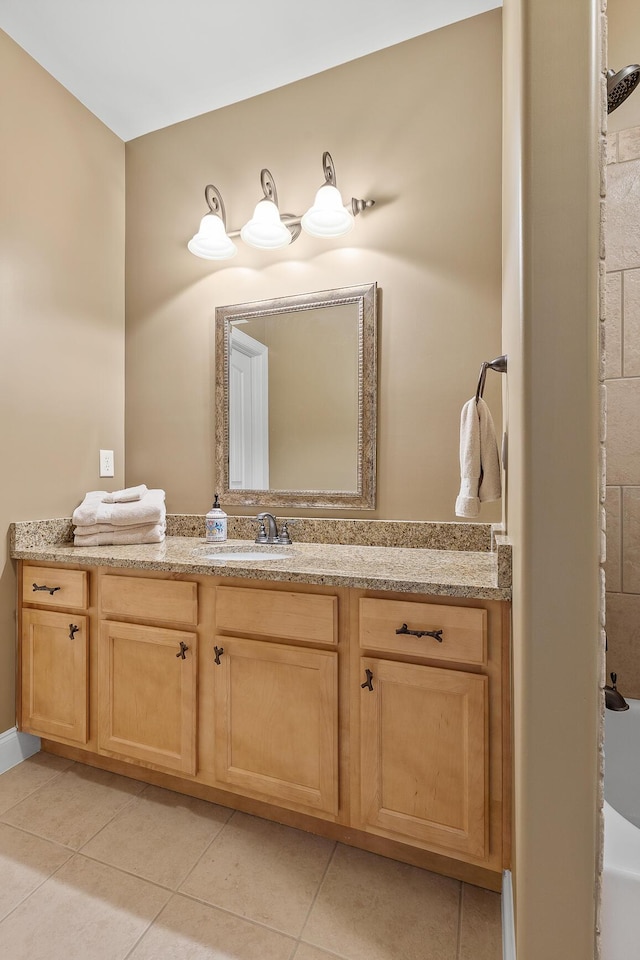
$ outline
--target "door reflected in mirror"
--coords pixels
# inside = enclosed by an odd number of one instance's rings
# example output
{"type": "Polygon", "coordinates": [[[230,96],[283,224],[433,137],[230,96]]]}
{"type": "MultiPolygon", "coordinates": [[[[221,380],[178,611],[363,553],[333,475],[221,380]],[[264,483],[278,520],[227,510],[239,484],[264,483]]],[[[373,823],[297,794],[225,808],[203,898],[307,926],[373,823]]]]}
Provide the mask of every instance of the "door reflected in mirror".
{"type": "Polygon", "coordinates": [[[376,334],[376,284],[219,308],[216,312],[216,464],[219,487],[229,503],[302,506],[340,506],[372,508],[375,502],[376,334]]]}

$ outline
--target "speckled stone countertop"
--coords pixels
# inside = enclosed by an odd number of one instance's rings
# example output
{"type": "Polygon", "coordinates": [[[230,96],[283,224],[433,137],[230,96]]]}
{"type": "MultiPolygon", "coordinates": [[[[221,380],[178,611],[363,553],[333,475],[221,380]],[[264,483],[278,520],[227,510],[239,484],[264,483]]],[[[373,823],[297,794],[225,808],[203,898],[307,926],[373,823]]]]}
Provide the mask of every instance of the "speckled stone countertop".
{"type": "Polygon", "coordinates": [[[90,566],[144,569],[187,574],[197,574],[325,585],[470,598],[506,600],[511,599],[511,547],[504,537],[494,536],[494,549],[430,549],[417,546],[386,546],[295,541],[291,546],[256,546],[251,539],[231,539],[222,544],[206,544],[200,536],[168,536],[163,543],[130,546],[75,547],[69,540],[69,520],[11,524],[11,555],[16,559],[90,566]],[[282,560],[216,560],[215,551],[235,551],[282,552],[282,560]]]}

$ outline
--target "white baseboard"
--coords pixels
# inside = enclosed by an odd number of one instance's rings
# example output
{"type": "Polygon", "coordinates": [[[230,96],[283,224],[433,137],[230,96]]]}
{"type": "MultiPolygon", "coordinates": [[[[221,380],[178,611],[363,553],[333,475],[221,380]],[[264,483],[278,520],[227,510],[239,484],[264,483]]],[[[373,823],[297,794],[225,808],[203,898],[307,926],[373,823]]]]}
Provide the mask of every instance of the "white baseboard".
{"type": "Polygon", "coordinates": [[[41,747],[41,742],[39,737],[20,732],[14,727],[0,734],[0,775],[39,751],[41,747]]]}
{"type": "Polygon", "coordinates": [[[511,871],[503,870],[502,897],[502,926],[503,960],[516,960],[515,924],[513,894],[512,878],[511,871]]]}

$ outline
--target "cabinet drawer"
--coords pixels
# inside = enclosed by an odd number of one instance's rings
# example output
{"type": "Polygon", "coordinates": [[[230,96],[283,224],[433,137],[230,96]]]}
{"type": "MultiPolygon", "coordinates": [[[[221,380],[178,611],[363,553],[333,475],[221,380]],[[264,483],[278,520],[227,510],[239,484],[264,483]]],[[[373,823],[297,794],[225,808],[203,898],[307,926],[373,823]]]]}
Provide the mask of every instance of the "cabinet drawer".
{"type": "Polygon", "coordinates": [[[50,606],[80,609],[86,609],[88,601],[88,576],[87,571],[62,569],[24,564],[22,574],[23,602],[36,604],[40,606],[50,606]]]}
{"type": "Polygon", "coordinates": [[[102,577],[100,587],[101,616],[123,616],[155,621],[184,623],[196,625],[198,621],[197,600],[197,584],[193,582],[106,575],[102,577]]]}
{"type": "Polygon", "coordinates": [[[485,664],[487,655],[486,644],[487,611],[479,608],[445,606],[428,603],[362,598],[360,602],[360,616],[359,639],[361,648],[470,664],[485,664]],[[430,636],[419,637],[409,633],[396,633],[405,629],[409,631],[441,631],[441,642],[430,636]]]}
{"type": "Polygon", "coordinates": [[[255,589],[228,587],[218,587],[216,591],[216,622],[218,632],[228,630],[250,634],[320,643],[337,643],[337,597],[255,589]]]}

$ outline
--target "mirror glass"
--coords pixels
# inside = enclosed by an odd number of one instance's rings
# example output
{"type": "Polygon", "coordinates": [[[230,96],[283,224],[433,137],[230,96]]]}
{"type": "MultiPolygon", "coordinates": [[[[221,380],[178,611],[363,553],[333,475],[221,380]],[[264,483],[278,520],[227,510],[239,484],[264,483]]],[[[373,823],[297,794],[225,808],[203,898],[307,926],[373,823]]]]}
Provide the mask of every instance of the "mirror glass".
{"type": "Polygon", "coordinates": [[[303,506],[340,506],[371,509],[375,506],[376,343],[376,284],[217,308],[216,313],[216,456],[217,486],[227,503],[303,506]]]}

